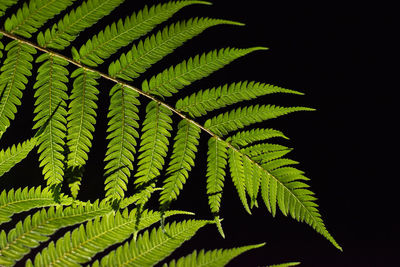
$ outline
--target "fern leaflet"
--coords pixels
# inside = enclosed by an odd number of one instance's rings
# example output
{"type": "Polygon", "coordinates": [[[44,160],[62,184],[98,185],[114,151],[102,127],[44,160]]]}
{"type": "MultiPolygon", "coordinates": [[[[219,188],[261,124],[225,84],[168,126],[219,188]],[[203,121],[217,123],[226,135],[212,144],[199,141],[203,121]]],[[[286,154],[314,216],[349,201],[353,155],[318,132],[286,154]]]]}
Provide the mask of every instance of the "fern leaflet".
{"type": "Polygon", "coordinates": [[[10,169],[25,158],[28,154],[35,146],[37,141],[36,137],[34,137],[28,140],[27,140],[22,143],[18,143],[17,146],[13,145],[13,146],[5,150],[1,150],[0,153],[0,177],[10,170],[10,169]]]}
{"type": "Polygon", "coordinates": [[[137,99],[139,94],[121,85],[115,85],[110,92],[110,97],[111,97],[108,117],[109,119],[107,132],[109,141],[106,154],[105,161],[108,161],[105,167],[106,171],[105,174],[106,178],[105,183],[106,197],[116,199],[122,199],[127,188],[128,179],[133,168],[132,161],[133,163],[135,151],[136,139],[139,135],[136,128],[140,127],[136,121],[139,119],[137,106],[141,103],[137,99]]]}
{"type": "Polygon", "coordinates": [[[31,216],[27,216],[24,220],[17,223],[15,228],[9,231],[6,235],[3,230],[0,234],[0,264],[3,266],[13,266],[15,262],[19,260],[25,255],[29,253],[31,249],[37,247],[41,243],[46,242],[52,234],[58,230],[71,225],[77,224],[108,213],[112,213],[111,207],[103,201],[101,204],[96,203],[85,203],[67,207],[65,208],[59,206],[55,208],[51,206],[48,210],[43,209],[35,213],[31,216]]]}
{"type": "Polygon", "coordinates": [[[137,238],[137,240],[133,239],[130,243],[126,243],[104,257],[100,262],[97,261],[91,266],[95,267],[102,266],[132,266],[149,267],[154,265],[166,257],[182,244],[184,242],[189,239],[202,227],[208,223],[207,221],[202,221],[190,220],[177,223],[175,222],[165,225],[165,229],[160,228],[154,229],[150,232],[146,231],[137,238]]]}
{"type": "MultiPolygon", "coordinates": [[[[74,78],[73,88],[69,98],[70,100],[67,121],[67,144],[69,152],[67,158],[67,166],[72,169],[84,166],[88,158],[88,153],[91,146],[91,141],[93,138],[94,126],[96,122],[96,113],[97,103],[96,105],[98,91],[95,86],[98,84],[96,80],[100,77],[97,73],[87,71],[87,70],[80,68],[71,73],[71,78],[74,78]]],[[[75,179],[76,180],[69,184],[74,198],[78,194],[81,176],[75,179]]]]}
{"type": "MultiPolygon", "coordinates": [[[[33,266],[58,266],[71,265],[75,266],[89,261],[99,252],[114,244],[124,241],[133,233],[148,227],[161,219],[160,213],[156,212],[148,212],[146,211],[139,215],[139,222],[137,212],[134,208],[130,213],[125,209],[121,214],[119,211],[114,214],[107,214],[101,218],[97,217],[93,220],[87,222],[86,226],[81,225],[73,231],[68,232],[61,238],[55,242],[52,241],[48,246],[35,256],[33,266]]],[[[165,214],[169,216],[177,214],[185,214],[185,212],[171,211],[165,214]]],[[[27,266],[32,266],[32,262],[28,259],[27,266]]]]}
{"type": "Polygon", "coordinates": [[[135,174],[135,183],[139,186],[150,184],[151,188],[155,186],[155,182],[154,179],[160,175],[160,171],[163,167],[165,161],[164,159],[167,155],[170,133],[172,129],[171,125],[172,121],[171,117],[172,113],[169,109],[153,101],[146,106],[146,117],[143,123],[140,146],[138,159],[139,159],[137,172],[135,174]]]}
{"type": "Polygon", "coordinates": [[[254,105],[242,108],[238,108],[224,113],[207,120],[204,125],[207,128],[216,134],[222,136],[239,129],[254,123],[259,122],[274,118],[294,112],[299,111],[311,111],[314,109],[303,107],[282,107],[271,105],[254,105]]]}
{"type": "Polygon", "coordinates": [[[66,105],[66,101],[68,97],[67,92],[67,87],[65,83],[69,82],[67,77],[69,73],[65,67],[69,63],[66,61],[48,54],[43,54],[37,58],[37,62],[43,62],[38,71],[37,80],[34,86],[35,92],[35,111],[36,115],[34,119],[36,122],[32,129],[39,128],[47,124],[43,132],[38,139],[39,148],[38,149],[40,164],[43,169],[43,174],[48,185],[58,184],[63,181],[64,171],[64,157],[63,153],[65,144],[66,130],[67,117],[66,105]]]}
{"type": "Polygon", "coordinates": [[[199,267],[203,266],[212,267],[222,267],[226,265],[234,258],[247,251],[261,247],[265,245],[265,243],[261,243],[263,244],[252,245],[235,248],[229,249],[218,249],[210,251],[206,251],[202,250],[200,252],[194,251],[192,253],[177,260],[173,260],[167,264],[165,263],[162,267],[199,267]]]}
{"type": "Polygon", "coordinates": [[[189,85],[193,82],[209,75],[213,72],[223,67],[238,58],[246,55],[254,51],[260,50],[264,50],[267,48],[259,47],[243,49],[228,48],[219,50],[215,50],[201,55],[197,55],[194,57],[182,62],[174,67],[171,67],[143,82],[142,85],[142,90],[149,93],[166,97],[173,96],[171,95],[184,87],[189,85]]]}
{"type": "Polygon", "coordinates": [[[2,0],[0,3],[0,17],[4,15],[5,11],[11,6],[17,3],[18,0],[2,0]]]}
{"type": "Polygon", "coordinates": [[[22,36],[28,38],[32,37],[32,33],[36,32],[46,21],[50,19],[64,10],[76,0],[30,0],[29,4],[25,3],[22,8],[18,9],[17,13],[8,18],[5,23],[5,28],[8,32],[22,36]]]}
{"type": "Polygon", "coordinates": [[[222,24],[242,25],[242,24],[224,20],[204,18],[195,18],[187,21],[179,22],[168,27],[166,27],[162,30],[140,42],[135,46],[126,54],[122,54],[119,59],[109,65],[109,73],[112,77],[116,77],[130,81],[134,78],[139,77],[141,73],[145,72],[149,67],[170,53],[176,48],[180,46],[189,39],[199,34],[210,27],[222,24]]]}
{"type": "Polygon", "coordinates": [[[121,18],[117,24],[113,23],[84,44],[79,50],[79,55],[76,50],[74,53],[75,59],[89,66],[96,66],[103,63],[105,59],[109,58],[113,54],[117,52],[121,48],[126,46],[134,40],[144,35],[153,29],[157,25],[166,20],[183,7],[193,4],[203,4],[208,2],[200,1],[175,1],[164,4],[160,4],[149,8],[146,7],[136,14],[134,13],[131,17],[127,17],[124,22],[121,18]]]}
{"type": "Polygon", "coordinates": [[[0,81],[0,131],[3,132],[10,126],[10,120],[13,120],[17,111],[17,107],[21,104],[20,100],[22,97],[22,93],[28,81],[27,77],[32,75],[31,71],[33,58],[32,55],[36,53],[35,49],[18,41],[12,41],[6,46],[7,56],[1,68],[0,81]]]}
{"type": "Polygon", "coordinates": [[[43,47],[47,47],[59,50],[61,50],[69,46],[71,42],[77,38],[80,32],[94,24],[103,17],[107,15],[116,7],[124,1],[122,0],[88,0],[68,14],[67,14],[56,24],[54,24],[52,28],[38,34],[37,39],[38,44],[43,47]]]}
{"type": "Polygon", "coordinates": [[[55,200],[54,192],[47,187],[42,190],[40,186],[38,187],[32,187],[30,188],[26,187],[23,189],[19,188],[16,190],[12,189],[7,192],[3,190],[0,195],[0,225],[11,220],[11,216],[15,214],[30,210],[36,208],[44,207],[48,206],[67,205],[71,204],[72,199],[62,194],[58,197],[58,201],[55,200]]]}
{"type": "Polygon", "coordinates": [[[179,193],[189,176],[189,172],[195,163],[195,154],[197,151],[197,147],[199,143],[198,139],[200,138],[200,128],[186,120],[181,120],[178,126],[178,130],[175,139],[171,160],[167,169],[167,177],[164,181],[164,185],[160,197],[160,205],[168,205],[172,200],[177,199],[179,193]]]}
{"type": "Polygon", "coordinates": [[[202,90],[184,98],[180,99],[176,102],[176,108],[181,111],[186,112],[192,117],[199,117],[205,115],[209,112],[218,109],[247,100],[251,100],[264,95],[276,93],[280,93],[303,94],[296,91],[287,89],[272,85],[251,81],[253,82],[243,81],[245,82],[234,83],[210,89],[202,90]]]}

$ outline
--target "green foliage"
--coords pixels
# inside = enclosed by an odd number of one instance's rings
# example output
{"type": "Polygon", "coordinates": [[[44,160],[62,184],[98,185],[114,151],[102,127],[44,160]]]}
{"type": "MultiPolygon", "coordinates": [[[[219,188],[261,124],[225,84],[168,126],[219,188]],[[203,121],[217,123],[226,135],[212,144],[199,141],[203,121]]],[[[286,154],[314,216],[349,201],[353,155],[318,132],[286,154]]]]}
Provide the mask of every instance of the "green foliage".
{"type": "MultiPolygon", "coordinates": [[[[92,266],[151,266],[160,262],[165,266],[224,266],[233,258],[244,252],[264,245],[253,245],[229,249],[203,250],[169,262],[161,262],[206,224],[213,223],[224,238],[221,213],[224,202],[222,196],[226,179],[231,178],[243,207],[250,214],[261,200],[274,217],[279,209],[284,215],[309,225],[339,249],[339,245],[327,230],[319,212],[314,194],[310,189],[304,172],[294,167],[299,162],[285,157],[292,150],[284,145],[273,143],[274,139],[288,139],[281,131],[270,128],[255,128],[254,124],[295,112],[314,110],[306,107],[282,107],[269,104],[237,106],[243,102],[276,93],[302,95],[300,92],[257,81],[243,81],[212,87],[189,94],[183,90],[194,82],[205,78],[232,62],[253,52],[268,49],[263,47],[241,48],[221,48],[189,57],[177,65],[168,67],[158,73],[147,74],[149,68],[207,29],[219,25],[244,25],[237,22],[213,18],[190,18],[184,21],[169,23],[169,19],[184,7],[196,4],[211,4],[204,1],[172,1],[144,8],[125,18],[119,18],[92,37],[79,35],[86,29],[97,26],[101,19],[122,6],[123,0],[83,0],[70,8],[74,0],[31,0],[21,4],[15,14],[5,14],[6,10],[18,1],[4,0],[0,2],[0,16],[8,15],[0,32],[0,57],[4,56],[0,69],[0,137],[4,134],[14,118],[26,87],[33,87],[35,100],[33,131],[39,129],[33,138],[0,151],[0,177],[28,155],[36,146],[46,188],[36,187],[4,191],[0,195],[0,224],[12,225],[10,230],[0,230],[0,265],[9,266],[21,263],[22,258],[27,257],[26,266],[79,266],[93,262],[92,266]],[[172,215],[194,215],[190,212],[170,210],[174,201],[178,200],[195,164],[203,164],[196,159],[202,139],[208,140],[207,161],[203,166],[211,220],[164,221],[172,215]],[[107,144],[103,179],[98,177],[86,178],[84,171],[90,155],[99,111],[98,100],[104,81],[111,82],[107,118],[107,144]],[[85,178],[103,182],[105,197],[92,203],[78,199],[81,183],[85,178]],[[160,211],[147,209],[154,194],[160,211]],[[57,239],[52,237],[55,232],[66,227],[62,237],[57,239]],[[70,45],[76,40],[83,44],[78,50],[70,45]],[[108,75],[95,68],[102,64],[108,71],[108,75]],[[101,260],[97,255],[107,249],[111,250],[101,260]],[[11,217],[24,211],[19,222],[11,217]],[[30,255],[40,244],[42,250],[35,255],[30,255]],[[28,86],[31,75],[36,81],[33,86],[28,86]],[[141,82],[141,89],[134,86],[139,77],[141,82]],[[166,100],[173,97],[174,107],[166,100]],[[47,22],[56,16],[55,23],[47,22]],[[118,52],[129,47],[126,53],[118,52]],[[62,55],[52,49],[62,51],[62,55]]],[[[298,264],[294,262],[279,266],[293,266],[298,264]]]]}
{"type": "Polygon", "coordinates": [[[1,67],[0,82],[0,131],[4,133],[10,124],[10,120],[13,120],[17,111],[17,106],[21,105],[22,92],[25,88],[25,86],[28,81],[27,77],[32,75],[31,71],[33,58],[32,55],[36,53],[35,49],[27,45],[15,40],[6,45],[7,56],[1,67]]]}
{"type": "Polygon", "coordinates": [[[247,251],[252,249],[261,247],[265,245],[264,243],[262,244],[245,246],[236,248],[228,249],[218,249],[210,251],[206,251],[202,250],[200,252],[194,251],[190,254],[177,260],[173,260],[167,264],[164,264],[163,267],[195,267],[200,266],[217,267],[224,266],[230,261],[234,258],[243,253],[247,251]]]}
{"type": "Polygon", "coordinates": [[[35,147],[37,141],[36,137],[30,138],[32,139],[27,140],[22,143],[18,143],[17,146],[14,145],[9,148],[0,151],[0,177],[2,176],[18,163],[22,160],[27,157],[28,153],[35,147]]]}
{"type": "Polygon", "coordinates": [[[127,266],[125,265],[142,267],[153,266],[173,252],[177,248],[182,245],[183,242],[189,239],[202,227],[208,222],[206,221],[190,220],[177,223],[167,224],[164,229],[162,228],[154,229],[151,231],[146,231],[135,240],[133,240],[129,243],[126,243],[102,258],[100,262],[96,261],[92,266],[94,267],[101,266],[127,266]]]}

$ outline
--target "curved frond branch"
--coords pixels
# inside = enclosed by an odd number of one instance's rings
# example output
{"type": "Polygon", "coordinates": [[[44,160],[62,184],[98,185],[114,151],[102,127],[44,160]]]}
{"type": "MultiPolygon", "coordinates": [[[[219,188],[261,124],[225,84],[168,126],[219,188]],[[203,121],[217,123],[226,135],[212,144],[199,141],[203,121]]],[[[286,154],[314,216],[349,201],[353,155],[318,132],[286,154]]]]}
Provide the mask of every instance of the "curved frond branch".
{"type": "Polygon", "coordinates": [[[64,10],[76,0],[30,0],[29,4],[24,3],[22,8],[18,9],[17,13],[8,18],[5,23],[5,30],[13,34],[17,34],[26,38],[30,38],[34,32],[35,32],[48,20],[52,18],[64,10]]]}
{"type": "Polygon", "coordinates": [[[215,267],[219,267],[226,266],[231,260],[240,255],[250,250],[255,249],[261,247],[265,245],[265,243],[260,244],[251,245],[234,248],[228,249],[217,249],[209,251],[201,250],[198,253],[196,249],[190,254],[180,258],[176,260],[175,259],[170,262],[163,265],[163,267],[215,267]]]}
{"type": "MultiPolygon", "coordinates": [[[[114,214],[107,214],[102,217],[97,217],[93,220],[87,222],[85,226],[82,223],[78,228],[68,232],[62,237],[55,242],[53,241],[39,253],[35,255],[34,266],[61,266],[74,264],[79,265],[89,261],[98,253],[113,245],[121,242],[129,238],[132,234],[144,229],[161,220],[161,215],[159,212],[147,211],[137,214],[136,208],[129,213],[126,208],[122,213],[118,211],[114,214]]],[[[169,216],[179,214],[185,214],[188,212],[170,211],[164,215],[169,216]]],[[[32,266],[32,263],[28,263],[28,265],[32,266]]]]}
{"type": "Polygon", "coordinates": [[[105,16],[109,14],[112,10],[123,2],[123,0],[88,0],[66,15],[57,23],[53,25],[52,28],[39,33],[37,37],[37,41],[39,45],[45,48],[47,47],[59,50],[62,50],[70,45],[71,42],[75,40],[84,29],[88,28],[105,16]]]}
{"type": "Polygon", "coordinates": [[[39,186],[40,187],[32,187],[30,188],[26,187],[23,189],[19,188],[15,190],[14,189],[8,190],[10,191],[3,190],[0,195],[0,225],[11,220],[11,216],[15,214],[30,210],[36,208],[51,206],[64,205],[70,205],[72,202],[72,198],[65,196],[62,193],[59,197],[58,201],[55,200],[54,192],[49,188],[47,187],[43,189],[39,186]]]}
{"type": "Polygon", "coordinates": [[[21,161],[26,158],[29,153],[35,146],[37,141],[36,137],[34,137],[30,139],[16,145],[14,145],[10,147],[5,150],[1,150],[0,153],[0,177],[10,170],[14,166],[21,161]]]}
{"type": "Polygon", "coordinates": [[[260,96],[277,93],[285,93],[302,95],[302,93],[292,90],[283,88],[273,85],[252,81],[245,81],[243,82],[233,83],[229,85],[228,84],[215,88],[203,90],[197,92],[178,100],[176,103],[176,109],[187,113],[192,117],[198,117],[206,115],[208,112],[247,100],[255,99],[260,96]]]}
{"type": "MultiPolygon", "coordinates": [[[[155,102],[150,102],[146,108],[146,117],[143,123],[138,160],[138,168],[135,174],[135,184],[139,187],[145,185],[148,187],[155,187],[155,178],[159,176],[165,162],[165,158],[167,155],[170,133],[172,129],[172,120],[171,118],[172,112],[155,102]]],[[[146,202],[146,199],[142,200],[146,202]]]]}
{"type": "Polygon", "coordinates": [[[185,120],[181,120],[178,126],[178,131],[175,138],[171,160],[167,169],[166,179],[164,181],[164,185],[160,195],[160,205],[167,205],[178,197],[180,191],[188,178],[190,170],[191,170],[195,163],[195,158],[199,141],[201,129],[185,120]]]}
{"type": "Polygon", "coordinates": [[[15,228],[12,229],[6,234],[6,238],[0,242],[0,262],[2,266],[12,266],[25,255],[27,255],[33,248],[37,247],[42,243],[47,241],[50,237],[50,236],[60,229],[90,220],[96,217],[111,213],[113,213],[112,208],[104,201],[101,203],[96,202],[92,204],[89,202],[63,208],[63,206],[51,207],[47,210],[43,209],[37,212],[32,215],[28,215],[24,220],[17,223],[15,228]]]}
{"type": "Polygon", "coordinates": [[[247,49],[227,48],[213,51],[199,55],[184,61],[177,65],[171,67],[143,82],[142,85],[142,90],[151,94],[161,96],[168,97],[179,90],[189,85],[195,81],[203,78],[220,69],[231,62],[252,52],[259,50],[265,50],[268,48],[260,47],[256,47],[247,49]]]}
{"type": "Polygon", "coordinates": [[[42,133],[38,138],[38,149],[40,165],[43,169],[42,173],[48,185],[58,184],[63,181],[64,171],[64,154],[63,154],[65,143],[67,118],[66,101],[68,99],[66,82],[67,84],[69,71],[64,67],[69,64],[64,60],[49,54],[42,54],[37,60],[38,63],[43,62],[38,70],[37,81],[34,86],[35,92],[34,96],[36,98],[34,111],[36,115],[34,118],[35,124],[32,129],[39,128],[46,125],[42,133]]]}
{"type": "Polygon", "coordinates": [[[198,230],[206,225],[209,221],[205,221],[187,220],[189,221],[175,222],[168,224],[163,228],[154,229],[150,232],[146,231],[136,239],[132,239],[129,243],[127,242],[101,259],[100,262],[96,261],[92,267],[105,266],[153,266],[165,258],[186,241],[192,238],[198,230]]]}
{"type": "Polygon", "coordinates": [[[128,179],[131,175],[133,168],[134,155],[136,151],[135,147],[137,143],[136,139],[140,136],[136,130],[139,126],[136,120],[139,120],[138,113],[139,111],[137,106],[141,104],[138,99],[139,94],[122,86],[117,84],[110,90],[110,97],[111,97],[108,116],[109,120],[107,130],[108,134],[107,139],[109,140],[105,160],[107,163],[105,167],[105,177],[106,175],[105,185],[106,197],[116,199],[120,199],[124,198],[124,193],[127,189],[128,179]]]}
{"type": "Polygon", "coordinates": [[[96,66],[103,63],[105,59],[109,58],[112,54],[116,53],[119,49],[128,45],[133,41],[149,32],[156,26],[169,18],[183,7],[194,4],[206,4],[209,2],[201,1],[172,1],[167,3],[154,6],[148,8],[147,6],[142,10],[129,16],[123,21],[121,18],[119,21],[108,26],[91,39],[86,42],[79,50],[79,54],[75,52],[76,58],[74,59],[89,66],[96,66]]]}
{"type": "Polygon", "coordinates": [[[120,56],[120,59],[114,62],[109,65],[109,72],[110,76],[130,81],[138,77],[154,64],[183,44],[183,43],[199,34],[210,27],[223,24],[238,25],[242,25],[242,24],[226,20],[203,18],[196,18],[186,21],[178,22],[167,27],[133,46],[129,52],[120,56]]]}
{"type": "Polygon", "coordinates": [[[35,49],[21,42],[15,40],[12,41],[6,46],[7,56],[1,68],[0,81],[0,130],[3,134],[10,124],[10,120],[13,120],[17,111],[17,107],[21,104],[22,93],[28,81],[28,77],[32,75],[31,71],[32,67],[33,56],[32,55],[36,53],[35,49]]]}
{"type": "Polygon", "coordinates": [[[219,136],[224,136],[231,132],[245,127],[254,123],[261,122],[270,119],[276,118],[293,112],[302,111],[312,111],[315,109],[304,107],[282,107],[271,105],[253,105],[242,108],[238,108],[218,115],[210,119],[205,122],[204,127],[207,128],[219,136]]]}

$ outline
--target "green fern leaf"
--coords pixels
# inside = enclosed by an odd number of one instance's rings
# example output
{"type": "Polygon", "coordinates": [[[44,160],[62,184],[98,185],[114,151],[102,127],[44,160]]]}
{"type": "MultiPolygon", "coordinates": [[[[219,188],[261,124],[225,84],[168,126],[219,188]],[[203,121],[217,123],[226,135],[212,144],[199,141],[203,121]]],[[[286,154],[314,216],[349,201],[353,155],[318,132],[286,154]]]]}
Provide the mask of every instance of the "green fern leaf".
{"type": "Polygon", "coordinates": [[[261,247],[265,245],[265,243],[261,243],[263,244],[252,245],[235,248],[229,249],[216,249],[211,251],[207,251],[201,250],[200,252],[194,251],[192,253],[177,260],[173,260],[167,264],[165,263],[162,267],[198,267],[202,266],[213,267],[222,267],[227,265],[231,260],[247,251],[261,247]]]}
{"type": "Polygon", "coordinates": [[[282,107],[271,105],[254,105],[242,108],[238,108],[224,113],[207,120],[204,125],[207,128],[216,134],[222,136],[239,129],[257,122],[260,122],[298,111],[311,111],[314,109],[303,107],[282,107]]]}
{"type": "Polygon", "coordinates": [[[7,9],[11,6],[17,3],[18,0],[2,0],[0,3],[0,17],[2,17],[7,9]]]}
{"type": "Polygon", "coordinates": [[[10,169],[25,158],[26,158],[29,152],[35,147],[37,139],[35,137],[18,144],[16,145],[18,146],[13,145],[13,146],[5,150],[1,150],[0,153],[0,177],[10,170],[10,169]]]}
{"type": "Polygon", "coordinates": [[[143,125],[139,152],[141,152],[137,159],[139,159],[137,172],[135,174],[135,183],[139,186],[150,184],[151,188],[155,186],[155,182],[154,179],[160,175],[160,171],[164,165],[167,154],[169,142],[170,132],[172,129],[171,125],[172,121],[171,117],[172,113],[169,109],[153,101],[146,106],[146,117],[143,123],[143,125]]]}
{"type": "Polygon", "coordinates": [[[160,261],[169,255],[184,242],[192,238],[197,231],[208,223],[207,221],[202,221],[190,220],[177,223],[175,222],[165,225],[165,228],[154,229],[150,232],[146,231],[136,239],[126,243],[102,258],[100,262],[96,261],[93,265],[93,267],[104,266],[138,266],[142,267],[153,266],[160,261]]]}
{"type": "Polygon", "coordinates": [[[223,24],[242,25],[231,21],[205,18],[196,18],[191,20],[176,23],[167,27],[133,46],[131,50],[126,54],[122,54],[119,60],[114,62],[109,65],[109,72],[110,76],[119,78],[130,81],[134,78],[139,77],[141,73],[145,72],[152,65],[160,60],[188,40],[199,34],[210,27],[223,24]]]}
{"type": "Polygon", "coordinates": [[[105,16],[109,14],[112,10],[123,2],[123,0],[88,0],[68,14],[65,15],[58,23],[53,25],[52,28],[38,34],[37,39],[38,44],[43,47],[47,47],[59,50],[62,50],[70,45],[71,42],[75,40],[84,29],[88,28],[105,16]]]}
{"type": "Polygon", "coordinates": [[[225,168],[227,164],[227,144],[223,141],[213,137],[208,140],[207,167],[207,192],[209,205],[212,213],[214,214],[218,214],[220,208],[220,204],[221,200],[224,183],[225,172],[225,168]]]}
{"type": "Polygon", "coordinates": [[[28,81],[27,77],[31,76],[32,63],[33,59],[32,54],[36,53],[35,49],[18,41],[12,41],[6,46],[5,50],[8,51],[7,56],[1,68],[0,81],[0,131],[4,132],[10,126],[10,120],[13,120],[17,111],[17,107],[21,104],[22,93],[28,81]]]}
{"type": "Polygon", "coordinates": [[[228,139],[231,143],[232,145],[241,147],[246,146],[255,142],[262,141],[272,138],[280,137],[286,139],[288,139],[282,132],[274,129],[265,129],[255,128],[257,129],[252,129],[248,131],[245,131],[239,132],[232,136],[228,139]]]}
{"type": "Polygon", "coordinates": [[[22,36],[28,38],[32,37],[32,33],[36,32],[46,21],[50,19],[64,10],[76,0],[30,0],[29,4],[25,3],[22,8],[18,9],[17,13],[8,18],[5,23],[5,28],[8,32],[22,36]]]}
{"type": "Polygon", "coordinates": [[[116,199],[122,199],[127,188],[128,178],[130,177],[135,153],[136,139],[139,135],[136,128],[140,127],[136,121],[139,119],[138,114],[139,111],[137,107],[140,103],[137,98],[140,94],[121,85],[115,85],[110,92],[110,104],[108,116],[109,120],[108,125],[108,134],[107,139],[109,139],[105,160],[108,161],[105,167],[106,170],[105,175],[107,177],[105,183],[106,197],[116,199]]]}
{"type": "Polygon", "coordinates": [[[43,169],[42,173],[48,185],[58,184],[63,181],[64,171],[64,156],[63,154],[65,143],[67,116],[66,105],[66,100],[68,99],[66,82],[68,82],[67,76],[69,73],[65,67],[69,63],[63,59],[48,54],[44,54],[37,58],[37,62],[43,62],[38,71],[37,80],[34,86],[35,92],[35,111],[36,115],[34,119],[36,122],[32,129],[39,128],[47,124],[43,132],[38,139],[39,148],[38,149],[40,164],[43,169]]]}
{"type": "MultiPolygon", "coordinates": [[[[107,214],[101,218],[97,217],[93,220],[87,222],[86,226],[81,225],[73,231],[67,233],[61,238],[55,242],[52,241],[48,246],[35,256],[34,262],[34,266],[77,266],[91,260],[97,253],[102,251],[112,245],[123,241],[131,236],[132,233],[142,230],[148,227],[161,219],[161,214],[157,212],[150,212],[146,211],[138,215],[135,209],[128,213],[125,209],[121,214],[119,211],[114,214],[107,214]]],[[[165,216],[169,216],[186,212],[172,211],[166,213],[165,216]]],[[[30,266],[33,264],[28,262],[27,265],[30,266]]]]}
{"type": "Polygon", "coordinates": [[[293,150],[289,148],[288,147],[276,144],[264,143],[261,144],[258,144],[246,147],[240,150],[242,151],[242,152],[254,160],[254,157],[262,155],[266,155],[266,157],[274,158],[281,157],[293,150]],[[274,151],[275,152],[280,153],[277,157],[273,156],[274,151]]]}
{"type": "Polygon", "coordinates": [[[179,193],[187,179],[190,171],[194,164],[195,155],[197,151],[197,147],[199,143],[198,139],[200,138],[200,128],[186,120],[182,120],[178,125],[178,131],[176,136],[170,163],[167,169],[167,177],[164,181],[164,185],[160,195],[160,205],[168,205],[173,200],[177,199],[179,193]]]}
{"type": "Polygon", "coordinates": [[[72,199],[68,197],[61,194],[58,201],[55,200],[54,192],[47,187],[42,190],[40,186],[35,188],[33,187],[31,188],[25,187],[22,191],[20,187],[16,190],[12,189],[7,192],[6,190],[3,190],[0,195],[0,225],[11,220],[11,216],[15,214],[30,210],[36,208],[51,206],[64,205],[68,205],[72,203],[72,199]]]}
{"type": "MultiPolygon", "coordinates": [[[[95,86],[98,84],[96,80],[100,77],[97,73],[88,71],[84,69],[80,68],[71,73],[71,78],[74,78],[73,88],[69,98],[70,100],[67,121],[67,144],[69,152],[67,158],[67,167],[74,169],[84,166],[88,158],[88,154],[92,144],[91,141],[93,137],[94,126],[96,122],[97,96],[99,92],[95,86]]],[[[76,179],[70,186],[75,198],[79,190],[80,179],[76,179]]]]}
{"type": "Polygon", "coordinates": [[[195,81],[203,78],[223,67],[236,59],[258,50],[265,50],[268,48],[258,47],[245,49],[227,48],[213,51],[199,55],[182,62],[174,67],[169,68],[147,80],[142,83],[142,90],[149,93],[166,97],[171,96],[179,90],[195,81]]]}
{"type": "Polygon", "coordinates": [[[1,41],[1,40],[3,36],[0,32],[0,58],[4,57],[3,56],[3,52],[4,46],[2,42],[1,41]]]}
{"type": "Polygon", "coordinates": [[[231,149],[229,149],[228,153],[230,170],[231,172],[231,176],[234,184],[238,192],[239,197],[246,211],[250,214],[251,214],[251,212],[247,202],[245,180],[250,179],[253,177],[245,177],[247,176],[251,176],[251,172],[248,170],[251,168],[249,168],[245,170],[243,160],[244,162],[243,156],[242,154],[235,150],[231,149]]]}
{"type": "Polygon", "coordinates": [[[308,185],[298,181],[308,179],[303,176],[303,172],[291,167],[282,167],[271,171],[262,168],[261,177],[261,194],[265,204],[270,212],[275,216],[276,210],[276,206],[278,203],[279,208],[284,215],[290,214],[296,220],[305,222],[326,238],[336,247],[341,250],[341,248],[327,230],[317,209],[317,204],[314,202],[316,199],[311,191],[307,189],[308,185]]]}
{"type": "Polygon", "coordinates": [[[73,225],[113,212],[112,208],[104,201],[101,203],[84,203],[64,208],[60,206],[55,208],[51,206],[48,210],[43,209],[33,214],[32,216],[28,215],[24,220],[17,223],[15,228],[9,231],[5,239],[0,244],[0,262],[1,266],[12,266],[25,255],[26,255],[30,252],[32,248],[38,247],[41,243],[45,242],[51,237],[48,237],[60,229],[73,225]]]}
{"type": "Polygon", "coordinates": [[[169,18],[183,7],[194,4],[207,4],[207,2],[201,1],[175,1],[150,7],[146,7],[137,13],[134,13],[131,17],[127,17],[124,22],[121,18],[117,24],[113,23],[91,39],[86,42],[79,50],[79,54],[75,59],[89,66],[96,66],[103,63],[105,59],[109,58],[112,54],[116,53],[119,49],[128,45],[133,41],[149,32],[156,26],[169,18]]]}
{"type": "Polygon", "coordinates": [[[205,115],[209,112],[218,109],[247,100],[251,100],[264,95],[276,93],[281,93],[302,94],[302,93],[295,91],[268,84],[251,81],[252,82],[245,81],[243,82],[235,83],[214,88],[200,91],[177,101],[176,104],[176,108],[181,111],[188,113],[192,117],[199,117],[205,115]]]}

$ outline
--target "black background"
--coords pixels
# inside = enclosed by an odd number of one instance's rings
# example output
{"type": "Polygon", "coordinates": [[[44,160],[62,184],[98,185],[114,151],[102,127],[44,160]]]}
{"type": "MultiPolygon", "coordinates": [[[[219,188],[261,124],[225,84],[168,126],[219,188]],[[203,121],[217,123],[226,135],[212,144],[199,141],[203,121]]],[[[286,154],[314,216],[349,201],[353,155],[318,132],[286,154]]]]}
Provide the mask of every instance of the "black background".
{"type": "MultiPolygon", "coordinates": [[[[203,16],[228,19],[245,23],[246,27],[220,26],[211,29],[191,41],[151,69],[145,78],[171,64],[176,64],[187,57],[216,48],[263,46],[270,47],[268,51],[256,52],[237,61],[207,78],[190,86],[181,94],[241,80],[255,80],[305,92],[305,96],[268,96],[258,99],[258,103],[307,106],[317,108],[316,112],[298,113],[261,125],[280,129],[291,139],[280,143],[295,148],[288,156],[300,162],[299,166],[310,179],[311,190],[317,194],[321,214],[329,231],[344,249],[342,253],[307,225],[278,214],[273,219],[262,204],[251,216],[246,214],[229,179],[227,179],[223,200],[222,216],[226,239],[220,238],[212,226],[202,229],[195,238],[177,251],[174,256],[184,255],[195,248],[211,249],[267,242],[265,247],[247,253],[232,261],[230,266],[258,266],[288,261],[301,261],[303,266],[396,266],[399,231],[395,215],[398,211],[397,187],[398,173],[396,169],[397,147],[396,111],[398,84],[394,81],[399,68],[394,59],[394,17],[393,7],[380,4],[295,1],[253,1],[214,1],[213,6],[192,6],[186,8],[169,21],[175,21],[195,16],[203,16]]],[[[105,142],[107,92],[112,84],[102,80],[97,130],[80,195],[82,199],[93,199],[102,194],[105,142]]],[[[206,142],[202,141],[196,166],[178,202],[172,207],[194,211],[201,218],[209,218],[205,188],[205,164],[206,142]]],[[[23,99],[27,104],[19,109],[14,125],[9,129],[1,141],[1,147],[30,136],[33,105],[32,90],[26,90],[23,99]]],[[[1,189],[11,187],[10,179],[17,184],[38,185],[42,183],[35,153],[0,180],[1,189]]],[[[117,16],[123,16],[139,9],[146,4],[151,5],[160,1],[129,1],[102,21],[100,25],[106,25],[117,16]]],[[[90,35],[98,31],[88,30],[83,33],[90,35]]],[[[132,83],[140,87],[141,79],[132,83]]],[[[78,41],[73,44],[78,47],[82,43],[78,41]]],[[[69,56],[69,50],[62,53],[69,56]]]]}

